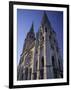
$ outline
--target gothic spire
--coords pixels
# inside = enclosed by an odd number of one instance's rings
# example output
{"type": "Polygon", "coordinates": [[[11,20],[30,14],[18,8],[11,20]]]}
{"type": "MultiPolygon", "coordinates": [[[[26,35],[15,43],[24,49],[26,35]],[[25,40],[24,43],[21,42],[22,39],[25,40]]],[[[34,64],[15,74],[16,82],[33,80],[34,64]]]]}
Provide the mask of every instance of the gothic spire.
{"type": "Polygon", "coordinates": [[[34,32],[34,27],[33,22],[29,32],[34,32]]]}
{"type": "Polygon", "coordinates": [[[50,27],[50,22],[47,15],[45,11],[44,11],[42,19],[41,24],[43,27],[46,23],[48,27],[49,25],[50,27]]]}
{"type": "Polygon", "coordinates": [[[25,37],[25,42],[23,48],[23,53],[25,49],[29,49],[28,48],[31,44],[31,43],[35,41],[35,36],[33,22],[31,26],[31,27],[28,33],[27,34],[26,39],[25,37]]]}

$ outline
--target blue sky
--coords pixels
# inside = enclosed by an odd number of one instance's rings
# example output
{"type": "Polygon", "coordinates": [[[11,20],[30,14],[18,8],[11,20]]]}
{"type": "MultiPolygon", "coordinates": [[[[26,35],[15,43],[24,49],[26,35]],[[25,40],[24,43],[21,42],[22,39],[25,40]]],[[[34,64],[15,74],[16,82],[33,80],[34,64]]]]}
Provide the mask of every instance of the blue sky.
{"type": "MultiPolygon", "coordinates": [[[[36,33],[38,31],[42,18],[44,11],[42,10],[31,10],[21,9],[17,9],[17,64],[18,64],[20,59],[20,55],[21,55],[24,43],[25,37],[26,39],[27,31],[28,33],[31,27],[33,21],[34,27],[34,32],[36,33]]],[[[63,12],[59,11],[46,11],[46,13],[50,22],[52,26],[52,27],[56,33],[57,37],[58,44],[59,48],[60,48],[61,56],[63,56],[63,12]]]]}

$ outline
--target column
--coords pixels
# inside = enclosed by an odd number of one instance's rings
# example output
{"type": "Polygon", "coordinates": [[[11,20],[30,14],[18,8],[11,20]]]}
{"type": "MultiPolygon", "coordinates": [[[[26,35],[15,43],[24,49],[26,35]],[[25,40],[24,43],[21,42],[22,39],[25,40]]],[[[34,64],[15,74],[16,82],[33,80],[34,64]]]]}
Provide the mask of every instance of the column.
{"type": "Polygon", "coordinates": [[[46,73],[47,75],[46,70],[47,70],[46,65],[47,58],[46,57],[46,33],[44,31],[44,79],[47,79],[46,73]]]}
{"type": "Polygon", "coordinates": [[[40,56],[40,45],[38,48],[38,57],[37,55],[38,59],[37,70],[37,79],[39,79],[40,71],[38,70],[40,70],[39,66],[40,56]]]}
{"type": "Polygon", "coordinates": [[[35,53],[35,46],[32,51],[33,51],[32,60],[32,73],[31,78],[33,81],[34,77],[34,65],[35,53]]]}

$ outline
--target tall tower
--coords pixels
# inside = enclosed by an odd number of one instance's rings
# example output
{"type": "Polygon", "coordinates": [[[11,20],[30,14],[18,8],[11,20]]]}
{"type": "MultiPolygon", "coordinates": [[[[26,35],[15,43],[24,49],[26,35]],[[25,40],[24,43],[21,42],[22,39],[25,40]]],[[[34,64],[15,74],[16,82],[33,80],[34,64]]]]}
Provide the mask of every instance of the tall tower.
{"type": "Polygon", "coordinates": [[[38,43],[39,41],[38,46],[38,71],[40,72],[37,72],[37,78],[40,79],[46,79],[57,78],[61,78],[63,75],[63,73],[60,67],[60,60],[59,51],[56,39],[56,34],[52,28],[49,20],[46,13],[44,12],[41,23],[39,31],[39,32],[38,36],[39,34],[38,43]]]}
{"type": "Polygon", "coordinates": [[[18,80],[27,80],[27,79],[30,80],[28,79],[32,79],[33,75],[32,72],[33,74],[33,67],[34,53],[35,40],[35,36],[33,24],[32,25],[29,32],[27,34],[23,48],[22,54],[21,54],[20,58],[20,62],[18,68],[19,68],[18,71],[18,80]],[[21,72],[21,73],[20,74],[20,72],[21,72]]]}

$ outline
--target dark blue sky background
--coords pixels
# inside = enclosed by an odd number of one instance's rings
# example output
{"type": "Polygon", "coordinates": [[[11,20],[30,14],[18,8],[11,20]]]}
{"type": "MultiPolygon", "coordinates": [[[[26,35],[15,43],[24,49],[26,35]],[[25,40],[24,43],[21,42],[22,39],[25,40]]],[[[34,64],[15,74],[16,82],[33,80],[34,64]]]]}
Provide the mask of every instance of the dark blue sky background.
{"type": "MultiPolygon", "coordinates": [[[[17,9],[17,36],[18,34],[17,39],[18,42],[17,47],[17,53],[18,51],[17,56],[17,63],[19,63],[21,53],[22,53],[23,46],[25,38],[26,38],[27,32],[29,32],[30,28],[32,24],[33,21],[34,25],[34,29],[35,33],[37,32],[41,23],[42,18],[44,11],[40,10],[31,10],[17,9]]],[[[50,22],[52,26],[52,27],[56,33],[57,37],[58,45],[60,49],[61,55],[62,57],[63,55],[63,12],[59,11],[46,11],[46,13],[50,22]]]]}

